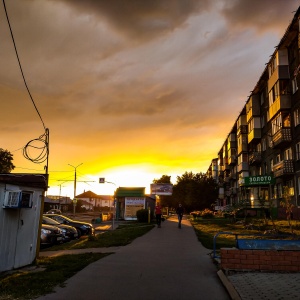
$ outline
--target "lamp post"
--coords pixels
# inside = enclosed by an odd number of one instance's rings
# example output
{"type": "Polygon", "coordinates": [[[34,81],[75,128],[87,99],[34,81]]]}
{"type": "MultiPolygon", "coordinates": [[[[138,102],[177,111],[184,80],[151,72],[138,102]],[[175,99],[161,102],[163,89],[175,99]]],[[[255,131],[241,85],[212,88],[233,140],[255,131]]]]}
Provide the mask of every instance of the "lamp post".
{"type": "Polygon", "coordinates": [[[75,198],[76,196],[76,189],[77,175],[76,171],[78,167],[82,165],[83,163],[80,164],[76,166],[76,167],[70,164],[67,164],[70,166],[74,168],[74,191],[73,206],[73,213],[75,216],[75,212],[76,202],[77,202],[75,198]]]}
{"type": "MultiPolygon", "coordinates": [[[[114,229],[114,221],[115,217],[116,201],[116,192],[114,192],[113,212],[112,223],[112,229],[114,229]]],[[[112,184],[116,186],[116,184],[114,182],[106,181],[105,178],[101,177],[103,178],[99,178],[99,183],[108,183],[112,184]]]]}

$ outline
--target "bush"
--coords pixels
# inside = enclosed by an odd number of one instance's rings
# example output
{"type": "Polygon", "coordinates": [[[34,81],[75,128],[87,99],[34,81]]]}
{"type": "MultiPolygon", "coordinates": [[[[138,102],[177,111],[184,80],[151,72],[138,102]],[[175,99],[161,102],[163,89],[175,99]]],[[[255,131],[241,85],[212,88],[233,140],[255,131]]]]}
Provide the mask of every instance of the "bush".
{"type": "MultiPolygon", "coordinates": [[[[142,210],[138,210],[136,214],[138,222],[148,222],[148,209],[140,209],[142,210]]],[[[150,219],[151,220],[153,216],[153,215],[151,212],[150,219]]]]}
{"type": "Polygon", "coordinates": [[[201,217],[204,219],[210,219],[214,217],[214,212],[208,209],[204,209],[206,210],[201,211],[201,217]]]}
{"type": "Polygon", "coordinates": [[[192,215],[195,220],[196,218],[201,216],[201,212],[199,211],[193,211],[190,213],[191,217],[192,215]]]}

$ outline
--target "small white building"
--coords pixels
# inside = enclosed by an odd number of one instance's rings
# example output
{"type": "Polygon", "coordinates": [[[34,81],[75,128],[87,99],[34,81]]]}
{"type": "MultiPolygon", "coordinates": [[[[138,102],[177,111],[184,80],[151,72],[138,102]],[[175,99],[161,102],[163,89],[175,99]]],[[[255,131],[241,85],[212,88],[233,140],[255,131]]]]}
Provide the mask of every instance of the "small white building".
{"type": "Polygon", "coordinates": [[[98,195],[92,192],[92,191],[88,191],[83,193],[82,194],[76,195],[76,199],[84,201],[84,205],[83,206],[88,210],[92,210],[95,208],[101,208],[105,207],[112,208],[113,206],[114,201],[114,197],[110,195],[98,195]]]}
{"type": "Polygon", "coordinates": [[[12,173],[10,174],[0,174],[0,272],[6,271],[22,267],[33,263],[38,254],[40,237],[40,221],[43,205],[43,198],[48,186],[48,175],[44,174],[22,174],[12,173]]]}

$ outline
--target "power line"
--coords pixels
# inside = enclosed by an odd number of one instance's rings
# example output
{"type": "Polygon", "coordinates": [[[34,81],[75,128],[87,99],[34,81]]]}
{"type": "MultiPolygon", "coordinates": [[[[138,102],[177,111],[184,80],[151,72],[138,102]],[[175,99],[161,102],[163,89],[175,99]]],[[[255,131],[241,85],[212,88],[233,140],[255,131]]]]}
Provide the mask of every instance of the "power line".
{"type": "Polygon", "coordinates": [[[10,31],[11,36],[13,43],[15,51],[19,66],[22,76],[24,83],[31,100],[38,115],[42,123],[45,130],[46,130],[46,127],[42,118],[40,114],[32,96],[28,87],[23,71],[21,64],[16,46],[16,45],[13,34],[9,19],[5,3],[5,0],[3,0],[3,4],[6,16],[6,17],[10,31]]]}

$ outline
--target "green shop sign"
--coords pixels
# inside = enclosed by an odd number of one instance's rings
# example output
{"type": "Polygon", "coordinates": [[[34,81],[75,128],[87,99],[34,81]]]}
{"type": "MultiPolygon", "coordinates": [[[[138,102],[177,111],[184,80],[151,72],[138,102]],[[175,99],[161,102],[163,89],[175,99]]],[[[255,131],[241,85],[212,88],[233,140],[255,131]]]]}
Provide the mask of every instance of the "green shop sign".
{"type": "Polygon", "coordinates": [[[253,176],[245,177],[244,180],[245,180],[244,183],[245,186],[260,185],[264,185],[275,184],[275,180],[274,180],[273,176],[269,175],[265,175],[261,176],[262,175],[258,176],[253,176]]]}

